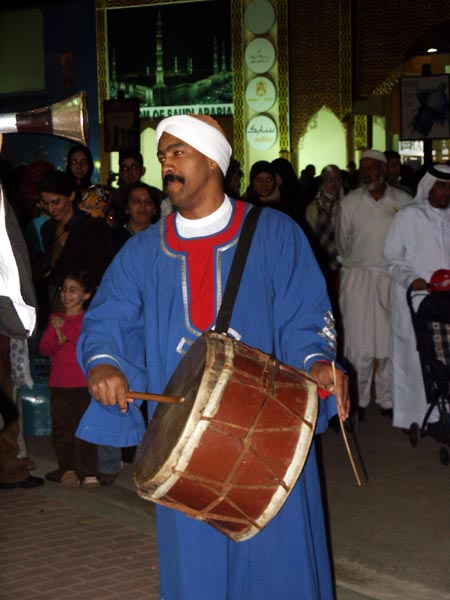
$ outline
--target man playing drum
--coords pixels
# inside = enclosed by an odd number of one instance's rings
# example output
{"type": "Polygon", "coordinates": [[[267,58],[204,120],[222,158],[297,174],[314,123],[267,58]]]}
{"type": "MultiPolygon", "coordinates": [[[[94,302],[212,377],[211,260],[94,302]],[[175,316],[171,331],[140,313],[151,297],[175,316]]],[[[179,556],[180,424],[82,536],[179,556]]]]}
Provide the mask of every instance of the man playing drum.
{"type": "MultiPolygon", "coordinates": [[[[139,411],[128,394],[131,389],[162,393],[179,360],[199,334],[214,327],[243,220],[251,206],[224,195],[223,182],[232,151],[219,125],[211,118],[185,115],[166,118],[157,126],[156,135],[164,185],[176,210],[157,226],[135,235],[114,259],[86,315],[78,349],[80,362],[89,375],[90,390],[94,398],[79,429],[79,436],[98,444],[135,445],[144,433],[139,411]]],[[[280,511],[262,531],[247,541],[236,543],[203,522],[186,517],[182,512],[156,505],[160,572],[160,598],[166,600],[266,600],[333,599],[333,592],[314,442],[302,473],[280,511]]],[[[274,355],[281,361],[309,372],[312,378],[328,392],[335,393],[341,418],[346,419],[349,405],[346,376],[337,369],[335,390],[332,365],[335,355],[335,333],[324,281],[303,233],[294,221],[279,211],[266,208],[261,211],[232,315],[228,334],[248,345],[274,355]]],[[[320,402],[316,432],[322,432],[336,411],[336,398],[329,396],[320,402]]]]}

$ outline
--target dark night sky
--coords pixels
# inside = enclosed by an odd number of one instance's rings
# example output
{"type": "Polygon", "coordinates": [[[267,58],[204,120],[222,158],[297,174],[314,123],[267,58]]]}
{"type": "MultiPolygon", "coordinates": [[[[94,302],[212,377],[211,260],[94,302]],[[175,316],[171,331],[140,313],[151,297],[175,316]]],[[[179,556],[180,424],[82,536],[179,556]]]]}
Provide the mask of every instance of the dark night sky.
{"type": "Polygon", "coordinates": [[[178,68],[185,68],[186,56],[192,56],[194,67],[210,71],[214,36],[218,41],[219,59],[221,50],[221,42],[225,41],[227,60],[227,69],[231,69],[230,60],[231,53],[230,40],[230,0],[208,0],[210,1],[191,2],[168,5],[157,5],[148,7],[108,10],[108,33],[110,58],[112,46],[116,47],[116,61],[119,78],[122,73],[143,71],[148,63],[153,73],[155,66],[156,21],[158,12],[161,11],[163,26],[164,69],[173,68],[174,56],[178,56],[178,68]]]}

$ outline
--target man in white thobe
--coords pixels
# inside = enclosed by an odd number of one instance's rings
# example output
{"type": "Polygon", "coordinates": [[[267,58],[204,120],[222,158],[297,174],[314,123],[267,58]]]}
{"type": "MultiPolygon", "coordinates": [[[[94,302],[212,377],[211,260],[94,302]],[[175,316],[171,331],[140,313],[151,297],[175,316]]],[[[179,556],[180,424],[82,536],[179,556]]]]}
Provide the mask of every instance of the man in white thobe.
{"type": "Polygon", "coordinates": [[[393,218],[400,209],[413,201],[413,197],[400,189],[386,184],[385,177],[387,159],[383,153],[376,150],[366,150],[360,157],[360,187],[346,195],[341,201],[336,220],[336,243],[342,266],[340,277],[340,289],[339,302],[342,314],[344,331],[344,354],[354,368],[357,380],[358,406],[359,420],[363,418],[365,410],[370,402],[375,359],[377,363],[375,379],[376,403],[380,406],[382,414],[392,415],[392,399],[390,389],[389,330],[391,301],[391,280],[383,253],[384,243],[393,218]]]}
{"type": "MultiPolygon", "coordinates": [[[[431,275],[438,269],[450,269],[450,165],[436,165],[431,167],[420,181],[415,199],[416,203],[400,211],[393,221],[385,243],[384,254],[388,264],[388,269],[394,281],[393,288],[393,302],[391,320],[391,354],[393,367],[392,388],[393,396],[394,426],[408,429],[414,421],[421,426],[427,409],[426,398],[419,358],[412,322],[406,299],[406,291],[409,286],[415,291],[416,302],[424,298],[431,275]]],[[[438,411],[434,410],[428,418],[428,423],[436,422],[439,418],[438,411]]]]}

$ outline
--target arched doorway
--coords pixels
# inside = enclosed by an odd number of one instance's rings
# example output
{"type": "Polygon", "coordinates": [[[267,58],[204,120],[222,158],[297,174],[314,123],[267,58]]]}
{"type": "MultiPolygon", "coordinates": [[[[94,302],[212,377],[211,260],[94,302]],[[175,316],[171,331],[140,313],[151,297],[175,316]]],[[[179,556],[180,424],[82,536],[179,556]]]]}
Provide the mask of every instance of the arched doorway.
{"type": "Polygon", "coordinates": [[[297,152],[298,152],[298,169],[300,174],[307,164],[313,164],[316,168],[316,173],[320,173],[323,167],[329,164],[335,164],[341,168],[345,169],[347,162],[346,139],[344,126],[331,110],[324,106],[311,118],[307,128],[306,133],[299,141],[297,152]]]}

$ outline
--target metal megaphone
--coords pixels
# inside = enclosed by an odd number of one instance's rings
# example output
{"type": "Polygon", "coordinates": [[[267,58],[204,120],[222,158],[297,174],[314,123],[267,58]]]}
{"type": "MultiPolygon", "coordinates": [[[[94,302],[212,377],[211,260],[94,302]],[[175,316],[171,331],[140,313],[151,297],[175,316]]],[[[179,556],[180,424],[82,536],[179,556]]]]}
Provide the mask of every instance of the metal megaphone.
{"type": "Polygon", "coordinates": [[[86,106],[86,92],[80,91],[79,93],[49,106],[19,113],[7,113],[0,116],[0,133],[33,133],[48,134],[63,137],[87,145],[89,136],[88,112],[86,106]]]}

